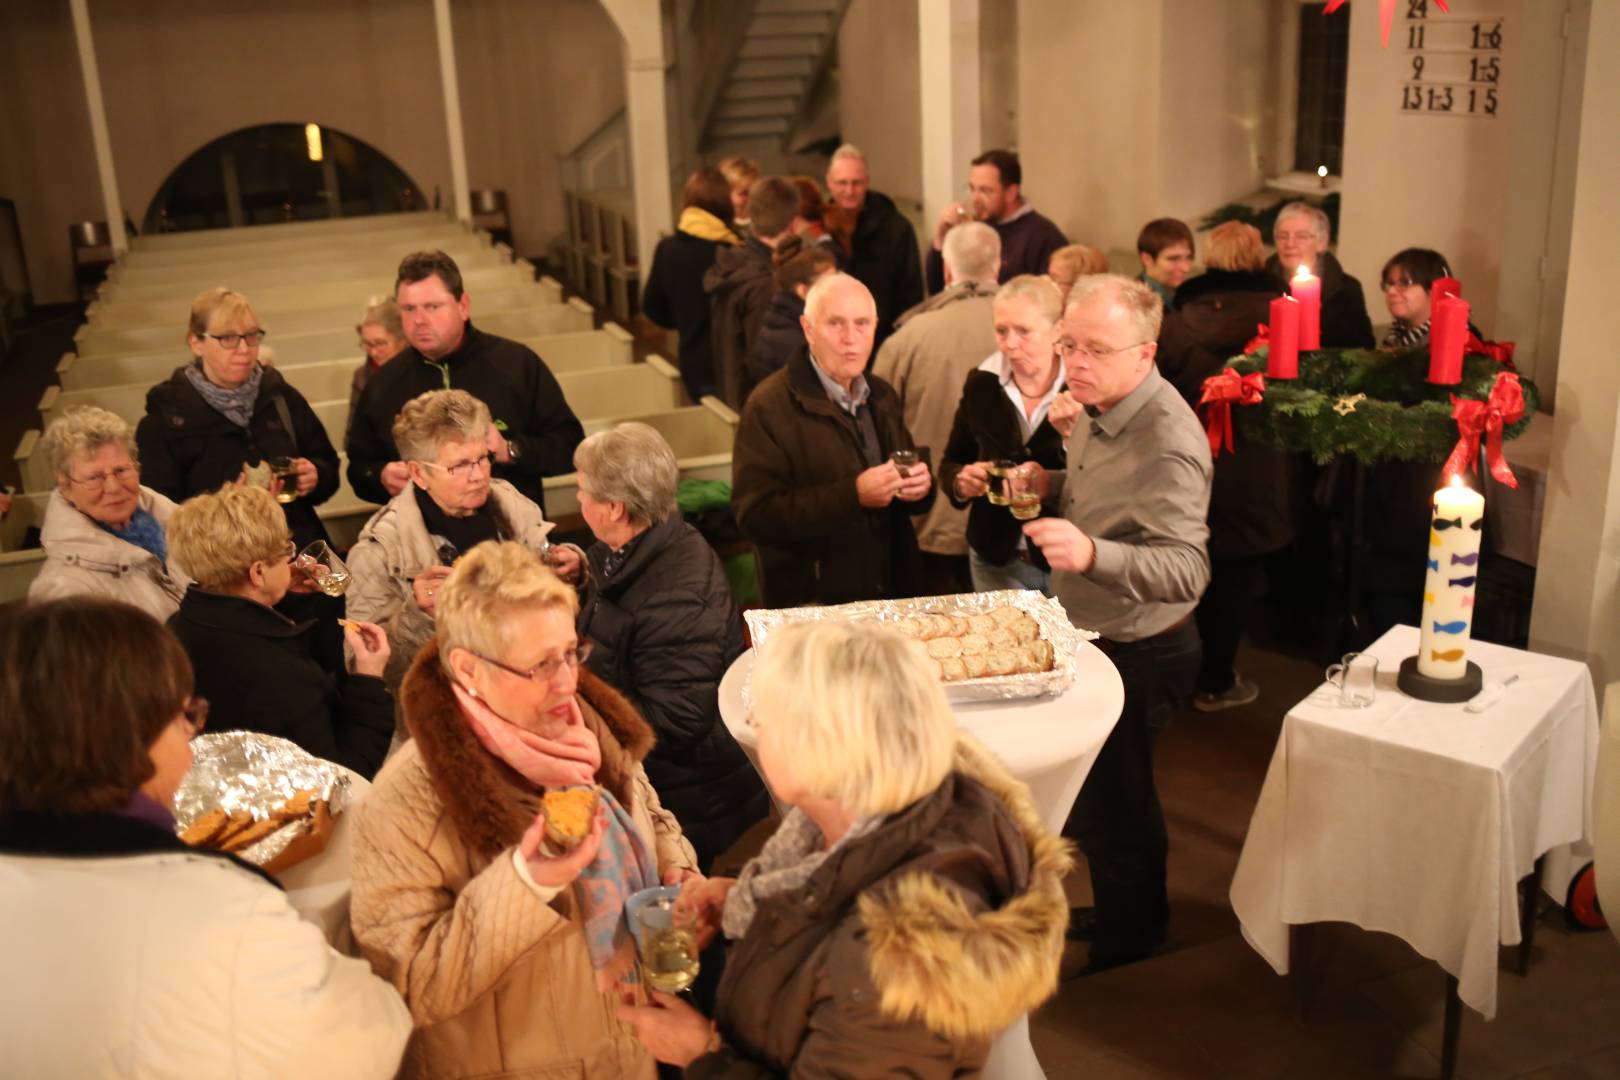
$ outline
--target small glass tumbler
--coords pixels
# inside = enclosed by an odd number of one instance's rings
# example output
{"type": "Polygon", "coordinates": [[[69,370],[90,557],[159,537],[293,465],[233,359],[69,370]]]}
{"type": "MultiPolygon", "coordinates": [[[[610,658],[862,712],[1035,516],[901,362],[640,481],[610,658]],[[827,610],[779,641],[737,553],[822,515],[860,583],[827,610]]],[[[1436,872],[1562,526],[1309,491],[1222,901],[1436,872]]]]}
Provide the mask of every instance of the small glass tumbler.
{"type": "Polygon", "coordinates": [[[681,891],[680,886],[660,886],[642,890],[630,896],[625,902],[625,915],[636,951],[641,977],[646,984],[657,990],[674,993],[688,989],[696,979],[700,966],[695,917],[689,913],[677,914],[675,903],[681,891]]]}
{"type": "Polygon", "coordinates": [[[1325,672],[1325,682],[1338,690],[1338,706],[1346,708],[1369,708],[1376,699],[1377,658],[1368,653],[1352,652],[1344,655],[1340,662],[1329,666],[1325,672]]]}

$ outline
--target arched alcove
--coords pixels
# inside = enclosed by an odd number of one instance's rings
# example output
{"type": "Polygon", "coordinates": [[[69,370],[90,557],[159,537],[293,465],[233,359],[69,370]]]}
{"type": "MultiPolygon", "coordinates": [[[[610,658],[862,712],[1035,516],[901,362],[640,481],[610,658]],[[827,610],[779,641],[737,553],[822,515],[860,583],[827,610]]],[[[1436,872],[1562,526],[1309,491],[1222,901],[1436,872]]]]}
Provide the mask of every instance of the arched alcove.
{"type": "Polygon", "coordinates": [[[272,123],[240,129],[212,141],[189,155],[163,182],[147,209],[142,230],[149,233],[359,216],[422,209],[426,204],[419,186],[392,159],[360,139],[330,128],[319,127],[314,138],[303,123],[272,123]]]}

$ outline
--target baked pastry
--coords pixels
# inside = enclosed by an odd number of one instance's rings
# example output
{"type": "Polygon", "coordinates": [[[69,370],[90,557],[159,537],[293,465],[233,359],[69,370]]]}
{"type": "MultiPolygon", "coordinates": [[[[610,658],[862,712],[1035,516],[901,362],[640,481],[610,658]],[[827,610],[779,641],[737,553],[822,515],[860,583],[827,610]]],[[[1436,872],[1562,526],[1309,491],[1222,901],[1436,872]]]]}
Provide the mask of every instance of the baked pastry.
{"type": "Polygon", "coordinates": [[[887,624],[894,630],[922,643],[944,681],[1043,672],[1053,669],[1055,653],[1050,643],[1041,638],[1040,624],[1032,616],[1012,605],[1002,605],[987,611],[969,614],[949,614],[939,611],[921,611],[887,624]]]}
{"type": "Polygon", "coordinates": [[[598,789],[593,786],[575,786],[549,789],[542,795],[542,806],[546,821],[545,837],[561,850],[568,851],[578,846],[590,832],[598,801],[598,789]]]}
{"type": "Polygon", "coordinates": [[[182,842],[192,846],[204,846],[221,834],[231,819],[224,809],[216,807],[195,819],[180,835],[182,842]]]}

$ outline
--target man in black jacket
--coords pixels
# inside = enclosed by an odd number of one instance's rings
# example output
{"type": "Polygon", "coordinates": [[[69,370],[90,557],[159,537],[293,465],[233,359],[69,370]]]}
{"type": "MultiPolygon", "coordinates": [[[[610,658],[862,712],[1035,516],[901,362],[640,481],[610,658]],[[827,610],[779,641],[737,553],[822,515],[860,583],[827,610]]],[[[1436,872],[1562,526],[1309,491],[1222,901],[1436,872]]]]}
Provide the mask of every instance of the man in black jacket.
{"type": "Polygon", "coordinates": [[[938,294],[946,287],[943,247],[947,232],[969,219],[986,223],[995,229],[1001,241],[1001,260],[997,279],[1001,284],[1020,274],[1046,274],[1052,254],[1069,242],[1054,222],[1037,212],[1021,194],[1021,164],[1017,153],[995,148],[974,159],[969,170],[970,207],[956,201],[945,207],[936,229],[926,263],[927,287],[929,294],[938,294]]]}
{"type": "Polygon", "coordinates": [[[495,419],[488,438],[494,476],[508,481],[543,509],[542,478],[572,472],[572,452],[583,437],[583,428],[565,400],[555,378],[535,352],[514,341],[478,331],[470,322],[470,298],[463,290],[461,274],[454,260],[440,250],[409,254],[400,265],[396,283],[396,297],[410,347],[370,378],[356,406],[346,446],[349,458],[347,475],[357,496],[383,504],[409,484],[409,472],[392,441],[392,425],[405,403],[430,390],[462,389],[483,401],[495,419]]]}
{"type": "Polygon", "coordinates": [[[752,231],[743,245],[721,249],[701,282],[710,299],[715,377],[723,400],[734,409],[741,409],[747,381],[746,364],[774,293],[772,274],[778,248],[790,239],[801,224],[799,192],[795,186],[783,177],[767,177],[753,184],[749,197],[752,231]]]}
{"type": "Polygon", "coordinates": [[[1327,250],[1330,239],[1330,223],[1325,211],[1308,203],[1298,201],[1287,204],[1280,210],[1274,226],[1276,253],[1267,262],[1265,269],[1287,281],[1291,279],[1301,266],[1321,280],[1321,345],[1324,349],[1347,348],[1374,348],[1375,341],[1362,287],[1357,279],[1345,273],[1335,256],[1327,250]]]}
{"type": "Polygon", "coordinates": [[[864,153],[852,144],[843,144],[833,154],[827,175],[827,186],[838,209],[854,223],[846,272],[866,285],[876,304],[878,320],[873,348],[879,347],[891,332],[894,320],[923,299],[920,253],[914,229],[888,196],[870,190],[870,177],[864,153]]]}

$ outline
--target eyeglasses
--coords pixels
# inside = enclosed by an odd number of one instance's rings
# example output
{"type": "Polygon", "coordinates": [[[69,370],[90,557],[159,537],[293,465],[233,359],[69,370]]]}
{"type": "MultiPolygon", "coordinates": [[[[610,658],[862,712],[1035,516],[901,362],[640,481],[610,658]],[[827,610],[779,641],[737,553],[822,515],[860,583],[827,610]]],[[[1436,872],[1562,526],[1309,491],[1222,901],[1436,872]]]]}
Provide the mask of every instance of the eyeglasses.
{"type": "Polygon", "coordinates": [[[137,479],[139,475],[139,465],[132,464],[100,472],[81,478],[70,478],[71,482],[82,485],[92,490],[105,487],[108,480],[112,479],[120,487],[127,485],[131,479],[137,479]]]}
{"type": "Polygon", "coordinates": [[[1419,285],[1420,283],[1410,278],[1402,278],[1398,279],[1388,279],[1381,282],[1381,288],[1386,291],[1392,289],[1403,289],[1419,285]]]}
{"type": "Polygon", "coordinates": [[[1315,242],[1319,236],[1313,231],[1303,231],[1295,232],[1277,231],[1274,238],[1278,242],[1315,242]]]}
{"type": "Polygon", "coordinates": [[[519,677],[542,683],[550,682],[564,665],[576,669],[585,663],[593,651],[594,643],[587,640],[551,659],[546,660],[527,670],[519,669],[474,651],[473,655],[498,668],[519,677]]]}
{"type": "Polygon", "coordinates": [[[1139,347],[1149,343],[1145,341],[1110,349],[1101,349],[1090,346],[1083,346],[1071,340],[1065,339],[1059,341],[1057,345],[1058,352],[1066,359],[1070,359],[1077,355],[1083,355],[1093,362],[1097,362],[1115,354],[1139,347]]]}
{"type": "Polygon", "coordinates": [[[188,730],[188,740],[196,738],[205,728],[209,710],[209,704],[206,699],[198,697],[191,697],[181,707],[180,712],[188,730]]]}
{"type": "Polygon", "coordinates": [[[227,350],[234,350],[244,343],[251,348],[257,347],[263,339],[267,336],[265,331],[260,329],[242,333],[230,333],[220,334],[204,333],[203,337],[213,339],[222,347],[227,350]]]}
{"type": "Polygon", "coordinates": [[[418,459],[418,464],[428,468],[439,469],[460,480],[470,479],[476,471],[484,471],[490,469],[492,465],[492,458],[487,452],[479,457],[450,466],[446,466],[430,461],[418,459]]]}

